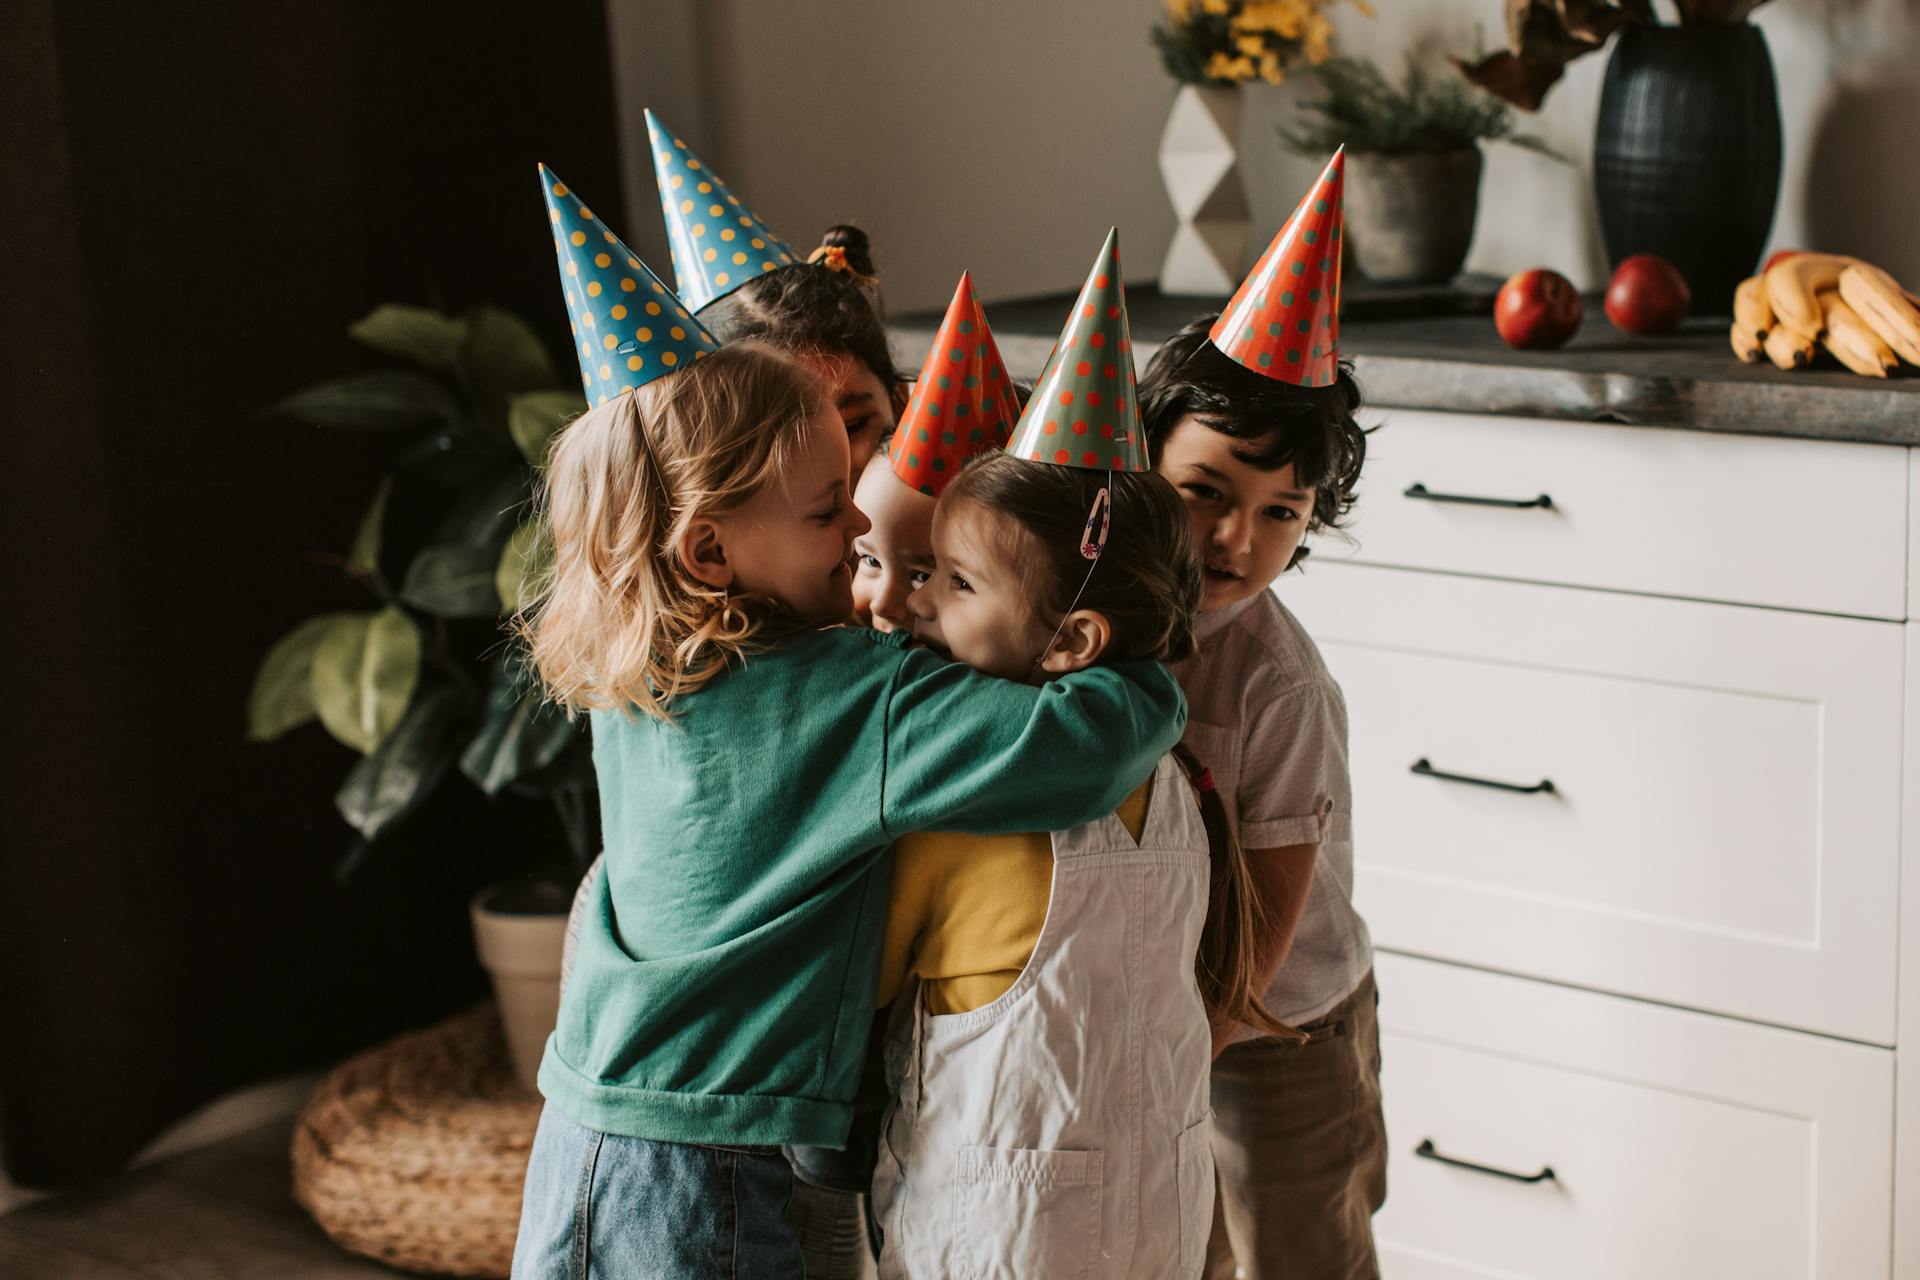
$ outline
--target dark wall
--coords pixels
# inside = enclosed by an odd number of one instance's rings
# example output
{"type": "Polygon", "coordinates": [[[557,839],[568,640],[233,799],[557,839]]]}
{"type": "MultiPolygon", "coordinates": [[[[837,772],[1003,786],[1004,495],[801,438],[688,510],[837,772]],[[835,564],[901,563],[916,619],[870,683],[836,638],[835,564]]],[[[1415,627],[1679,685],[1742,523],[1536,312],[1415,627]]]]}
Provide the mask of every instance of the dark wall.
{"type": "Polygon", "coordinates": [[[351,757],[313,726],[267,747],[244,743],[244,700],[257,659],[276,636],[312,612],[364,605],[314,553],[344,550],[391,444],[258,417],[258,407],[315,378],[375,361],[341,336],[345,323],[385,299],[458,307],[488,299],[530,317],[571,369],[534,164],[543,159],[611,211],[619,194],[603,8],[597,0],[456,5],[354,0],[298,4],[0,2],[0,237],[7,265],[0,300],[0,500],[8,703],[0,733],[0,1115],[8,1174],[26,1184],[60,1184],[111,1170],[172,1119],[238,1084],[322,1062],[476,998],[485,987],[467,935],[465,899],[532,844],[560,851],[559,829],[535,806],[490,808],[458,779],[345,889],[333,877],[348,836],[330,801],[351,757]]]}

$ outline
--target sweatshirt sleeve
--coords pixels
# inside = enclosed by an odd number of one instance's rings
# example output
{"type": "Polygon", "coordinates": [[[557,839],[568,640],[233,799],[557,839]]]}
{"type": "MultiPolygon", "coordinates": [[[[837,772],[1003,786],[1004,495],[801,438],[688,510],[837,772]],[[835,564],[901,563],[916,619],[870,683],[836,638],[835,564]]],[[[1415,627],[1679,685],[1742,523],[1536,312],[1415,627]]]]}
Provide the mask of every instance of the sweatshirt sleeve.
{"type": "Polygon", "coordinates": [[[888,699],[882,785],[882,820],[889,838],[924,828],[983,834],[1067,829],[1112,813],[1180,739],[1186,720],[1186,701],[1174,677],[1158,662],[1130,661],[1074,673],[1037,687],[987,676],[923,650],[905,652],[888,699]]]}

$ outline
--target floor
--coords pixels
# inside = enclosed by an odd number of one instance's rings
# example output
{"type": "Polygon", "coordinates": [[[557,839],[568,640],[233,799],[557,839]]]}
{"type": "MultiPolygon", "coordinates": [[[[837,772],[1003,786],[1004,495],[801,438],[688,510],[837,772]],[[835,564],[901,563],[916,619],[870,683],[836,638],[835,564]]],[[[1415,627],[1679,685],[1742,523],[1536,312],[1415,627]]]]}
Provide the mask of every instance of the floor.
{"type": "Polygon", "coordinates": [[[292,1118],[277,1118],[211,1145],[153,1162],[95,1187],[34,1202],[0,1216],[0,1277],[45,1280],[387,1280],[407,1274],[349,1255],[333,1245],[291,1199],[288,1150],[292,1118]]]}

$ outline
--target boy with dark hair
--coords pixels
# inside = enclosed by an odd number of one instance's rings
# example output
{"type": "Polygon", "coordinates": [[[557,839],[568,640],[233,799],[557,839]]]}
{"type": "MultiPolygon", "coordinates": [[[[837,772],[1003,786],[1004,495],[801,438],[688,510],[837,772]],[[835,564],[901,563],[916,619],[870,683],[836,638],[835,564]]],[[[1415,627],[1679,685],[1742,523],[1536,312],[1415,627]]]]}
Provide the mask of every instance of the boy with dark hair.
{"type": "Polygon", "coordinates": [[[1360,390],[1336,351],[1342,157],[1336,156],[1222,314],[1189,324],[1159,349],[1140,384],[1141,415],[1156,466],[1187,502],[1206,577],[1195,657],[1174,667],[1191,706],[1185,742],[1209,765],[1253,866],[1261,911],[1267,1010],[1306,1034],[1305,1042],[1243,1032],[1217,1044],[1212,1080],[1218,1189],[1207,1276],[1331,1280],[1378,1275],[1370,1218],[1384,1201],[1386,1153],[1370,938],[1352,903],[1351,803],[1345,701],[1312,640],[1269,588],[1305,555],[1304,534],[1337,526],[1350,508],[1367,441],[1356,421],[1360,390]]]}

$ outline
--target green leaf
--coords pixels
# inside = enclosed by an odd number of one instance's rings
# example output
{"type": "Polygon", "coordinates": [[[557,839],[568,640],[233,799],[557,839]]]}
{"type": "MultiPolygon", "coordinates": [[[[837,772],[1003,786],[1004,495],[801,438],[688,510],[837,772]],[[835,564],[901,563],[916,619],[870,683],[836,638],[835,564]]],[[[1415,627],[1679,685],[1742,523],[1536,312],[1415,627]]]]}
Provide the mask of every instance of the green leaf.
{"type": "Polygon", "coordinates": [[[436,616],[450,618],[474,618],[495,616],[501,612],[501,599],[496,590],[497,555],[490,547],[467,544],[445,544],[426,547],[410,563],[398,594],[401,601],[436,616]]]}
{"type": "Polygon", "coordinates": [[[517,781],[552,764],[583,731],[583,726],[569,719],[559,707],[546,700],[543,691],[516,655],[509,654],[497,661],[482,722],[460,758],[461,770],[490,797],[517,781]]]}
{"type": "Polygon", "coordinates": [[[392,489],[392,477],[384,477],[374,497],[362,517],[349,552],[349,560],[352,567],[370,576],[377,572],[381,546],[385,513],[392,489]]]}
{"type": "Polygon", "coordinates": [[[311,675],[316,652],[324,634],[338,619],[355,617],[351,614],[333,613],[309,619],[282,636],[267,652],[255,676],[248,703],[248,740],[255,742],[270,742],[315,718],[315,710],[311,690],[311,675]]]}
{"type": "Polygon", "coordinates": [[[549,527],[542,521],[528,521],[520,526],[509,539],[499,559],[494,584],[505,612],[519,612],[536,598],[551,567],[553,552],[549,527]]]}
{"type": "Polygon", "coordinates": [[[466,312],[467,341],[460,362],[473,396],[476,417],[483,432],[503,441],[508,438],[508,403],[513,396],[523,392],[555,388],[559,381],[548,354],[537,335],[523,320],[500,307],[482,304],[466,312]]]}
{"type": "Polygon", "coordinates": [[[375,841],[394,823],[421,805],[450,767],[456,753],[451,749],[456,733],[471,708],[472,695],[455,686],[443,686],[421,694],[379,749],[357,763],[336,795],[336,806],[342,817],[368,841],[375,841]]]}
{"type": "Polygon", "coordinates": [[[573,392],[556,390],[524,393],[510,398],[508,413],[508,431],[524,457],[536,467],[544,467],[553,436],[568,422],[586,411],[587,405],[584,397],[573,392]]]}
{"type": "Polygon", "coordinates": [[[347,332],[351,338],[382,353],[441,372],[456,372],[466,339],[466,326],[459,320],[429,308],[399,304],[385,304],[350,325],[347,332]]]}
{"type": "Polygon", "coordinates": [[[363,754],[371,753],[385,740],[399,722],[417,685],[421,666],[421,638],[411,618],[396,606],[376,612],[335,616],[322,635],[314,655],[311,676],[311,700],[322,723],[337,740],[363,754]]]}
{"type": "Polygon", "coordinates": [[[411,605],[441,617],[470,618],[495,616],[503,610],[495,583],[502,549],[518,525],[528,499],[530,472],[519,459],[498,467],[491,476],[472,480],[435,528],[432,542],[414,556],[403,577],[399,597],[411,605]]]}
{"type": "Polygon", "coordinates": [[[295,392],[266,411],[320,426],[377,431],[406,429],[455,419],[460,409],[452,393],[440,382],[423,374],[407,370],[390,369],[340,376],[295,392]]]}

